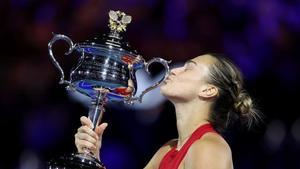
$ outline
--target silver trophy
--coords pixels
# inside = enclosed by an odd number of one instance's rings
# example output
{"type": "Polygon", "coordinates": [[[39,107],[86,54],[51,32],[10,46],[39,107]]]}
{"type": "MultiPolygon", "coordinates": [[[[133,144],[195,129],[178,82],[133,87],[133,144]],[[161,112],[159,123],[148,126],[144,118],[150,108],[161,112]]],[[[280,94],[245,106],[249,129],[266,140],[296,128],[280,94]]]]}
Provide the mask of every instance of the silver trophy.
{"type": "MultiPolygon", "coordinates": [[[[70,38],[61,34],[55,34],[48,45],[49,54],[53,63],[59,70],[61,76],[59,84],[66,84],[67,90],[78,92],[87,96],[92,100],[88,115],[93,123],[94,128],[100,123],[104,110],[105,112],[104,105],[108,102],[113,101],[124,102],[132,105],[135,102],[142,102],[144,94],[157,87],[164,81],[169,73],[169,62],[161,58],[154,58],[147,62],[134,50],[130,46],[122,37],[122,33],[126,31],[126,27],[131,21],[131,16],[119,11],[109,11],[109,25],[110,31],[108,35],[103,35],[99,37],[79,43],[74,44],[70,38]],[[63,40],[67,42],[70,47],[66,55],[76,52],[81,55],[77,64],[71,71],[70,76],[70,80],[66,80],[63,70],[55,58],[52,51],[52,45],[59,40],[63,40]],[[139,96],[135,96],[137,89],[137,84],[135,72],[140,69],[144,69],[149,73],[148,67],[155,62],[161,63],[165,69],[165,75],[161,80],[144,90],[139,96]],[[130,81],[132,85],[128,85],[130,81]]],[[[103,164],[87,149],[86,149],[85,153],[79,153],[63,156],[50,162],[48,167],[52,169],[98,169],[105,168],[103,164]]]]}

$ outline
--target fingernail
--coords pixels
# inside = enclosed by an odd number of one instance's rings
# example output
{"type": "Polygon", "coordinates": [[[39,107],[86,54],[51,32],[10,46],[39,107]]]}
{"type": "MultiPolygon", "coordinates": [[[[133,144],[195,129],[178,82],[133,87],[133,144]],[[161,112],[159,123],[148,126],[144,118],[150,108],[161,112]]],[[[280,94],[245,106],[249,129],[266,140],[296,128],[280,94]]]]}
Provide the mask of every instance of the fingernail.
{"type": "Polygon", "coordinates": [[[108,125],[108,123],[104,123],[104,127],[105,129],[108,125]]]}

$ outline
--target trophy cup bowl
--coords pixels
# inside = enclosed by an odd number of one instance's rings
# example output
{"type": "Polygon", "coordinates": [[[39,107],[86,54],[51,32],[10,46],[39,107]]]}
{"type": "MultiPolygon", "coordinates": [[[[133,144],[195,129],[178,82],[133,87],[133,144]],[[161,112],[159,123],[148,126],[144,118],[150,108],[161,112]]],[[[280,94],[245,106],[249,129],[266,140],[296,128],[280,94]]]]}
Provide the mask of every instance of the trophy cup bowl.
{"type": "MultiPolygon", "coordinates": [[[[61,76],[59,84],[66,84],[66,89],[71,91],[78,92],[91,98],[91,104],[88,115],[93,123],[94,128],[100,123],[104,110],[105,112],[104,106],[106,102],[120,101],[128,104],[132,104],[135,102],[142,102],[143,95],[159,86],[166,78],[169,73],[169,62],[161,58],[154,58],[146,62],[143,57],[130,47],[129,43],[124,40],[121,34],[126,31],[126,27],[131,21],[131,16],[127,15],[123,12],[117,11],[109,11],[109,26],[110,30],[109,34],[96,37],[91,40],[87,40],[81,43],[74,44],[72,40],[67,36],[60,34],[55,34],[48,44],[48,49],[50,57],[53,63],[59,70],[61,76]],[[70,80],[65,80],[64,72],[60,65],[55,58],[52,51],[53,44],[58,40],[62,40],[68,43],[70,49],[64,54],[68,55],[74,52],[78,53],[81,55],[76,66],[71,71],[70,76],[70,80]],[[156,83],[144,90],[139,96],[135,96],[137,86],[137,82],[135,74],[136,70],[144,69],[149,73],[148,67],[155,62],[162,64],[165,69],[165,74],[163,78],[156,83]],[[133,85],[128,85],[130,81],[133,85]]],[[[50,161],[49,165],[49,169],[98,169],[105,168],[103,164],[87,149],[85,153],[77,153],[60,157],[60,158],[50,161]]]]}

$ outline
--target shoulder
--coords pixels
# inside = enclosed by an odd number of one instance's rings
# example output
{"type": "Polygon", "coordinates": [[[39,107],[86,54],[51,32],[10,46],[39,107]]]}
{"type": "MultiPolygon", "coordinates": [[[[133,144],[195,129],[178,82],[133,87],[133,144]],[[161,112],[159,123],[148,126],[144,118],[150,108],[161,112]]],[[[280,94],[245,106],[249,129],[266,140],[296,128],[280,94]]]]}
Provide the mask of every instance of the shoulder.
{"type": "Polygon", "coordinates": [[[186,168],[194,168],[201,169],[203,168],[208,169],[212,168],[225,169],[229,169],[233,168],[232,163],[232,158],[230,146],[228,144],[223,138],[223,137],[215,133],[207,133],[200,139],[194,142],[190,148],[186,156],[185,162],[189,167],[186,168]]]}
{"type": "Polygon", "coordinates": [[[219,134],[210,132],[211,133],[206,133],[206,134],[202,136],[202,138],[194,142],[195,143],[191,146],[191,150],[197,151],[200,147],[201,149],[199,150],[215,151],[225,153],[229,153],[231,156],[231,151],[230,147],[223,137],[220,135],[219,134]]]}
{"type": "Polygon", "coordinates": [[[147,165],[144,169],[154,169],[158,168],[161,161],[167,152],[171,150],[177,143],[177,139],[173,139],[171,140],[166,143],[161,147],[159,149],[154,155],[147,165]]]}
{"type": "Polygon", "coordinates": [[[154,157],[156,158],[156,161],[160,162],[163,158],[167,152],[169,152],[176,144],[177,146],[177,140],[179,139],[173,139],[169,141],[159,148],[159,150],[155,153],[154,157]]]}
{"type": "Polygon", "coordinates": [[[155,156],[157,162],[160,163],[160,162],[163,158],[167,152],[169,152],[177,143],[177,139],[173,139],[171,140],[166,143],[161,147],[160,148],[155,154],[154,156],[155,156]]]}

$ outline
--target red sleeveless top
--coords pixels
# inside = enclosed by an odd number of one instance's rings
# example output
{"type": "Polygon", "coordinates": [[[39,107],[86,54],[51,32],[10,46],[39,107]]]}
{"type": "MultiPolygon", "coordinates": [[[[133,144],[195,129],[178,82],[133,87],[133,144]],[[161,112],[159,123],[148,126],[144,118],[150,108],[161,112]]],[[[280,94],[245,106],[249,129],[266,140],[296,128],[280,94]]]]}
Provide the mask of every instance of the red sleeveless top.
{"type": "Polygon", "coordinates": [[[181,162],[182,161],[191,145],[197,140],[201,138],[204,134],[208,132],[212,132],[217,133],[209,123],[201,126],[194,131],[190,137],[178,152],[178,150],[176,150],[177,145],[175,146],[168,152],[166,154],[160,163],[159,168],[160,169],[178,169],[179,166],[181,162]]]}

